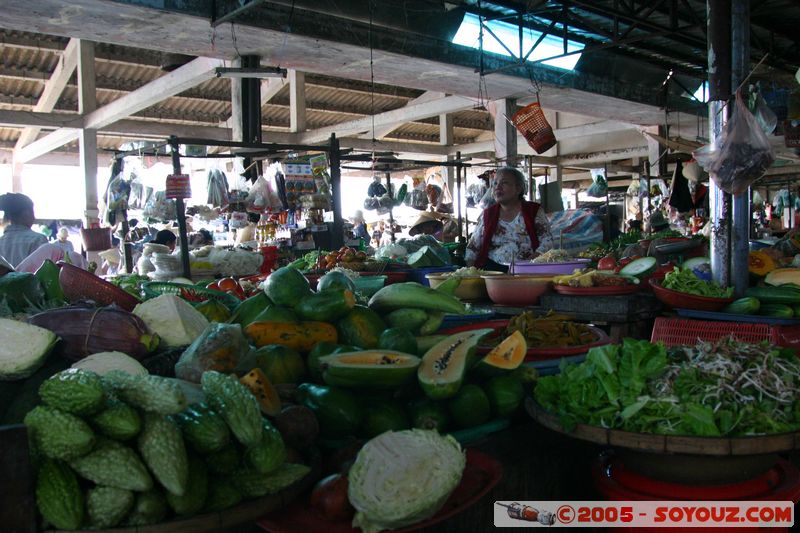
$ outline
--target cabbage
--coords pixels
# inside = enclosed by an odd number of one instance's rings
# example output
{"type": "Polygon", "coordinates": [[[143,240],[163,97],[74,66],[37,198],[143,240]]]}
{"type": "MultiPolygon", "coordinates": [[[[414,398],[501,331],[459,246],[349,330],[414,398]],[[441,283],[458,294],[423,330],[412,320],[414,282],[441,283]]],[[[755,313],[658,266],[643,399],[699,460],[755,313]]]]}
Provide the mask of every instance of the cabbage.
{"type": "Polygon", "coordinates": [[[168,347],[177,347],[189,345],[204,331],[209,322],[202,314],[185,301],[172,294],[163,294],[155,298],[139,304],[135,307],[133,313],[141,318],[151,332],[156,333],[168,347]]]}
{"type": "Polygon", "coordinates": [[[94,372],[102,376],[114,370],[119,370],[131,375],[148,375],[148,370],[135,359],[122,352],[114,351],[96,353],[88,356],[74,363],[72,367],[94,372]]]}
{"type": "Polygon", "coordinates": [[[367,442],[360,451],[348,475],[348,498],[357,512],[352,525],[360,528],[366,533],[376,533],[385,529],[394,529],[416,523],[431,517],[440,509],[460,482],[467,461],[457,441],[450,436],[441,436],[437,431],[413,429],[399,432],[387,432],[367,442]]]}

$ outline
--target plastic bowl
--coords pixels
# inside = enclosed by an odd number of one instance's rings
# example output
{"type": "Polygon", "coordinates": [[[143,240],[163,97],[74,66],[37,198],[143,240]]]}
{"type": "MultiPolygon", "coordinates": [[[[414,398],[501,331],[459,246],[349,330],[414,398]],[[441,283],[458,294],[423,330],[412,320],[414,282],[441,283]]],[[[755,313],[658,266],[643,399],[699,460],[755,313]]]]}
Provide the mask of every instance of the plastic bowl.
{"type": "Polygon", "coordinates": [[[362,276],[353,280],[357,291],[361,293],[364,297],[369,298],[382,288],[383,288],[387,278],[385,275],[373,275],[369,276],[362,276]]]}
{"type": "Polygon", "coordinates": [[[490,298],[495,304],[514,306],[527,306],[536,305],[541,295],[548,291],[552,284],[552,276],[532,275],[497,275],[493,276],[482,276],[485,282],[487,291],[490,298]]]}
{"type": "MultiPolygon", "coordinates": [[[[461,277],[461,282],[453,294],[458,298],[467,301],[481,301],[489,299],[484,279],[478,275],[473,277],[461,277]]],[[[435,289],[450,277],[442,274],[427,274],[426,277],[431,287],[435,289]]],[[[485,276],[492,276],[501,275],[504,273],[497,271],[485,271],[485,276]]]]}
{"type": "Polygon", "coordinates": [[[66,298],[70,303],[82,300],[91,300],[101,306],[105,306],[114,304],[127,311],[132,311],[140,301],[136,297],[114,285],[87,271],[68,263],[60,262],[59,282],[66,298]]]}
{"type": "Polygon", "coordinates": [[[516,262],[513,265],[513,274],[526,274],[549,275],[572,274],[575,269],[581,269],[587,267],[590,262],[590,259],[577,259],[567,262],[548,263],[516,262]]]}
{"type": "Polygon", "coordinates": [[[707,297],[686,293],[664,288],[661,284],[661,280],[654,278],[650,278],[649,283],[657,299],[663,303],[666,307],[708,311],[719,311],[736,299],[734,298],[723,298],[707,297]]]}

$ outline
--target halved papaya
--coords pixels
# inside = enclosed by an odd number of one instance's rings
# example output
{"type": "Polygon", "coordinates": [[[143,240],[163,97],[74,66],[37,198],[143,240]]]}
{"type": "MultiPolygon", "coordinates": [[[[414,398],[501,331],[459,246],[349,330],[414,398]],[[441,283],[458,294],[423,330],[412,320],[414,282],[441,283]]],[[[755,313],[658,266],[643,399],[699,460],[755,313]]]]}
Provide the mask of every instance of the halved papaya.
{"type": "Polygon", "coordinates": [[[281,400],[276,390],[272,385],[270,381],[261,369],[256,367],[244,376],[240,378],[240,382],[246,386],[253,394],[257,399],[262,412],[269,416],[277,416],[281,411],[281,400]]]}
{"type": "Polygon", "coordinates": [[[480,329],[455,334],[442,340],[426,352],[418,369],[418,379],[423,390],[430,399],[436,400],[449,398],[455,396],[462,385],[467,369],[471,367],[474,361],[473,356],[478,341],[493,330],[489,329],[480,329]]]}
{"type": "Polygon", "coordinates": [[[421,359],[413,355],[390,350],[368,350],[362,351],[333,354],[319,358],[320,366],[323,372],[323,379],[328,385],[352,388],[396,388],[413,378],[421,359]]]}
{"type": "Polygon", "coordinates": [[[505,373],[513,370],[519,367],[524,360],[527,350],[527,344],[524,335],[519,331],[515,331],[503,340],[499,345],[494,348],[477,364],[475,368],[478,373],[489,377],[505,373]]]}

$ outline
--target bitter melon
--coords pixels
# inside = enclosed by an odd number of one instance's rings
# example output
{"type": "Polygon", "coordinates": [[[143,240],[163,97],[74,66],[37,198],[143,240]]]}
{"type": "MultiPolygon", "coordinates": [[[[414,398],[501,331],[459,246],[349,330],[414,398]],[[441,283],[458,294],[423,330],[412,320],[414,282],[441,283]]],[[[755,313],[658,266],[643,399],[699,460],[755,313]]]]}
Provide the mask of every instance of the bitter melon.
{"type": "Polygon", "coordinates": [[[138,439],[138,448],[144,461],[158,481],[168,492],[178,495],[182,495],[186,492],[188,473],[188,461],[185,446],[179,429],[175,423],[163,416],[147,413],[144,417],[143,429],[138,439]]]}
{"type": "Polygon", "coordinates": [[[236,438],[240,443],[247,447],[253,446],[259,442],[262,436],[261,413],[257,399],[246,386],[240,383],[236,377],[227,375],[214,371],[206,371],[201,378],[201,384],[204,392],[213,409],[221,414],[236,438]]]}

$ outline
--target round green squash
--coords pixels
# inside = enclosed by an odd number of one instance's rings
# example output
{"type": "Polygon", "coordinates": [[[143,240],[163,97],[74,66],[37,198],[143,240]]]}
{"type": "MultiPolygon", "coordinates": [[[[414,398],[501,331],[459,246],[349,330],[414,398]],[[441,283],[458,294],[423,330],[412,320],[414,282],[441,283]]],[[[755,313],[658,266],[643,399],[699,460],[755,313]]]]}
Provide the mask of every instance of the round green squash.
{"type": "Polygon", "coordinates": [[[349,344],[367,349],[377,348],[380,336],[387,327],[381,318],[376,312],[365,306],[356,305],[346,316],[338,321],[336,325],[339,341],[343,344],[349,344]]]}
{"type": "Polygon", "coordinates": [[[328,289],[345,289],[355,293],[356,289],[354,282],[349,277],[343,273],[338,271],[333,271],[325,274],[318,280],[317,291],[322,291],[328,289]]]}
{"type": "Polygon", "coordinates": [[[454,397],[449,400],[448,407],[451,416],[457,427],[462,428],[467,428],[477,426],[485,423],[489,421],[491,416],[491,409],[490,402],[487,396],[479,386],[472,384],[463,385],[454,397]]]}
{"type": "Polygon", "coordinates": [[[306,375],[306,368],[302,356],[296,351],[288,347],[281,345],[269,345],[259,348],[255,353],[255,365],[262,370],[272,384],[291,383],[293,384],[300,383],[306,375]]]}
{"type": "Polygon", "coordinates": [[[390,328],[383,331],[379,338],[378,348],[413,354],[417,353],[417,342],[415,337],[409,330],[398,328],[390,328]]]}
{"type": "Polygon", "coordinates": [[[305,276],[297,269],[290,266],[280,268],[270,274],[265,283],[265,291],[267,295],[276,305],[289,307],[293,307],[299,303],[304,297],[312,293],[309,282],[305,276]]]}

